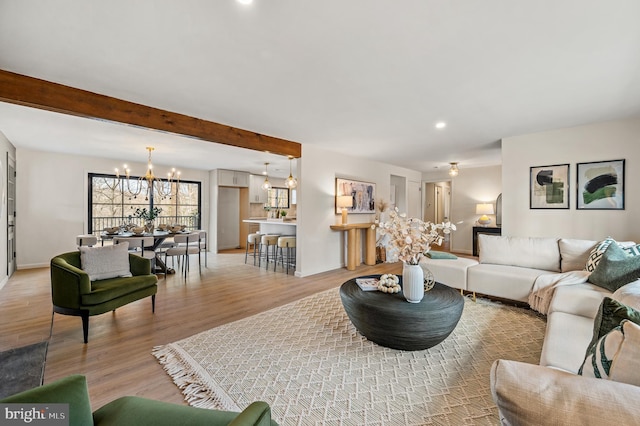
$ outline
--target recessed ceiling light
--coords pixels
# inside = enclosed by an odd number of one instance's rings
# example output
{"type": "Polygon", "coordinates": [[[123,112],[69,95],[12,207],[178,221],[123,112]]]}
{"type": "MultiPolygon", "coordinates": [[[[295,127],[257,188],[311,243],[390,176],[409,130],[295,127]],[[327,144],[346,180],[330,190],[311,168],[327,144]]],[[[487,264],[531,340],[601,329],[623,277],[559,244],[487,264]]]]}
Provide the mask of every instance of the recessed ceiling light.
{"type": "Polygon", "coordinates": [[[444,122],[437,122],[435,125],[436,128],[438,129],[442,129],[446,127],[446,123],[444,122]]]}
{"type": "Polygon", "coordinates": [[[254,1],[252,0],[236,0],[240,3],[244,5],[248,5],[252,3],[254,1]]]}

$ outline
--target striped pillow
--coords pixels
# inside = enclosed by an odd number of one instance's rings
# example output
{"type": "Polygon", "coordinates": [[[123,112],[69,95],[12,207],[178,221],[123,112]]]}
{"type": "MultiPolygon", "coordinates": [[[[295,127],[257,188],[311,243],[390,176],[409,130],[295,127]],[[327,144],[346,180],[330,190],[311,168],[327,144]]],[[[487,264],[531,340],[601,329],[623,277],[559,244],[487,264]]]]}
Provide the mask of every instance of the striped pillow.
{"type": "Polygon", "coordinates": [[[600,378],[640,386],[640,359],[637,355],[640,348],[640,326],[628,320],[623,320],[621,324],[602,337],[598,341],[588,354],[578,373],[586,377],[600,378]]]}

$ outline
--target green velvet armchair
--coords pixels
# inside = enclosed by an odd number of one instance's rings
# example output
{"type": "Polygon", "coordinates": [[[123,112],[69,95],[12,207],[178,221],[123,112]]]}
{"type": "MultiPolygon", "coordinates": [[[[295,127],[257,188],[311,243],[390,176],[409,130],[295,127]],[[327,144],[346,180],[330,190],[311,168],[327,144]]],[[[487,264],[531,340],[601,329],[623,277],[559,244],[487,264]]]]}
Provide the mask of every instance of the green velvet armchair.
{"type": "Polygon", "coordinates": [[[111,425],[124,426],[161,426],[166,425],[197,426],[201,425],[216,426],[279,426],[272,419],[269,404],[260,401],[251,403],[242,413],[191,407],[131,396],[122,397],[108,403],[92,413],[86,379],[83,375],[72,375],[48,384],[16,394],[0,401],[1,403],[32,404],[69,404],[69,426],[111,425]]]}
{"type": "Polygon", "coordinates": [[[81,269],[81,259],[79,250],[58,255],[51,260],[51,288],[54,313],[79,316],[82,318],[84,343],[88,343],[89,316],[97,315],[110,311],[137,300],[151,296],[152,300],[152,312],[155,312],[155,297],[157,290],[157,277],[151,273],[151,264],[150,260],[128,253],[131,277],[120,277],[91,281],[89,275],[81,269]]]}

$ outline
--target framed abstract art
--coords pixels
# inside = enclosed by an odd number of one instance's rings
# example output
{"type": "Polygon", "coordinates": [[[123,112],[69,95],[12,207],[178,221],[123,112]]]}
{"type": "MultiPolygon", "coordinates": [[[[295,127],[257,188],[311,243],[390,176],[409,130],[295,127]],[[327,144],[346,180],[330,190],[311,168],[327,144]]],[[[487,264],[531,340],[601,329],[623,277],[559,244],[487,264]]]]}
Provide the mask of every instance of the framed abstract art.
{"type": "Polygon", "coordinates": [[[530,167],[530,209],[569,209],[569,164],[561,164],[557,165],[530,167]]]}
{"type": "Polygon", "coordinates": [[[336,178],[336,214],[341,214],[341,209],[338,205],[338,197],[348,196],[352,197],[351,207],[347,208],[348,214],[369,213],[367,214],[375,213],[375,203],[374,205],[376,184],[375,183],[363,182],[340,178],[336,178]]]}
{"type": "Polygon", "coordinates": [[[625,168],[625,159],[620,160],[604,161],[597,162],[577,163],[577,209],[584,210],[624,210],[625,206],[624,186],[625,168]]]}

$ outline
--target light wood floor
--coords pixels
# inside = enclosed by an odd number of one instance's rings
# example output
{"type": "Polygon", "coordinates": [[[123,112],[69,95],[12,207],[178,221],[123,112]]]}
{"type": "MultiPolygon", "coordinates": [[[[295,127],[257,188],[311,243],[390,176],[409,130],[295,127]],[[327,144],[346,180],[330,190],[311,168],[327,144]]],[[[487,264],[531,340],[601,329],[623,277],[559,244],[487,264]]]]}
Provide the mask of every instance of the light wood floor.
{"type": "MultiPolygon", "coordinates": [[[[159,277],[159,288],[156,301],[156,312],[152,315],[150,298],[132,303],[111,313],[90,317],[89,344],[83,344],[81,318],[55,314],[45,368],[45,383],[72,374],[87,375],[93,410],[120,396],[135,395],[171,402],[185,404],[182,395],[150,352],[154,346],[166,344],[214,327],[246,317],[288,303],[324,290],[339,287],[341,283],[355,276],[385,273],[401,274],[401,264],[360,265],[355,271],[340,269],[304,278],[255,267],[251,263],[244,265],[244,254],[234,253],[209,255],[208,265],[199,277],[196,259],[192,260],[190,276],[185,281],[180,274],[159,277]]],[[[49,339],[52,305],[51,307],[49,268],[17,271],[0,292],[0,350],[23,346],[49,339]]]]}

